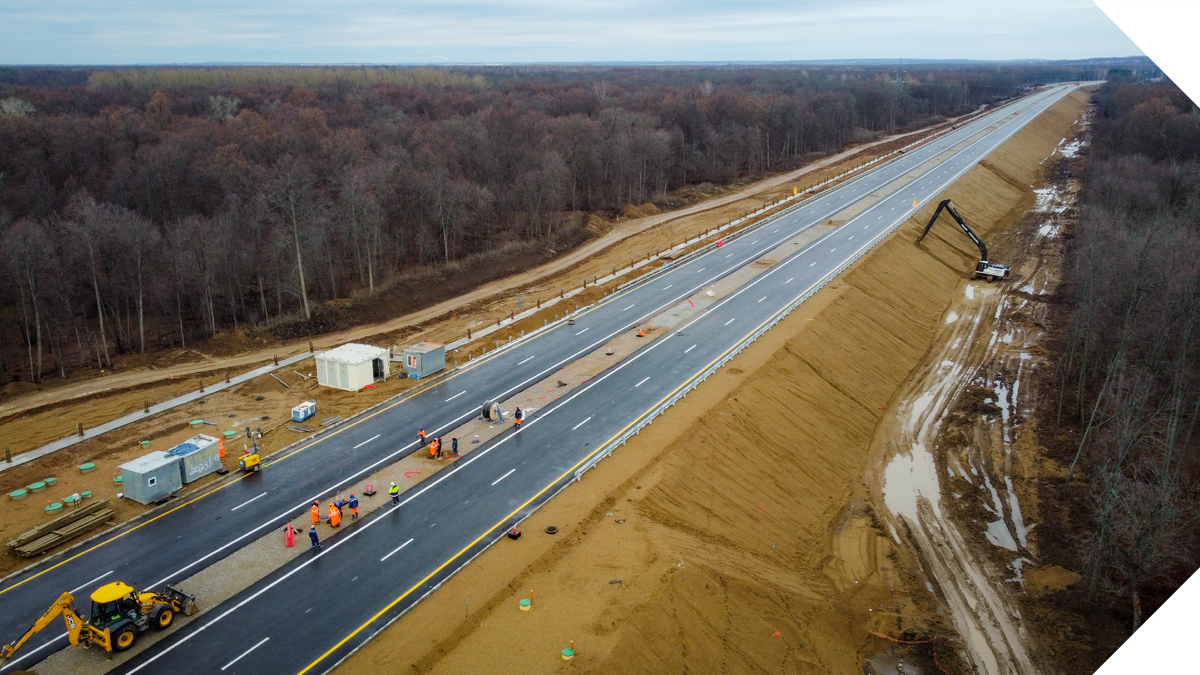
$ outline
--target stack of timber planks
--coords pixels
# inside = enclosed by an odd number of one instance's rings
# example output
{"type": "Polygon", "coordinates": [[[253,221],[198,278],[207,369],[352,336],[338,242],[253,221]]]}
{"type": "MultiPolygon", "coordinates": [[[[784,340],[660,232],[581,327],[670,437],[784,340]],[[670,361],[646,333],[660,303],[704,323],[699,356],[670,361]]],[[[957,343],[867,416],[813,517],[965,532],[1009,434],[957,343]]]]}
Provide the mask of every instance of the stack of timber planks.
{"type": "Polygon", "coordinates": [[[39,554],[77,536],[102,525],[112,517],[114,511],[106,506],[107,500],[103,499],[70,511],[30,530],[9,541],[6,546],[20,556],[29,557],[39,554]]]}

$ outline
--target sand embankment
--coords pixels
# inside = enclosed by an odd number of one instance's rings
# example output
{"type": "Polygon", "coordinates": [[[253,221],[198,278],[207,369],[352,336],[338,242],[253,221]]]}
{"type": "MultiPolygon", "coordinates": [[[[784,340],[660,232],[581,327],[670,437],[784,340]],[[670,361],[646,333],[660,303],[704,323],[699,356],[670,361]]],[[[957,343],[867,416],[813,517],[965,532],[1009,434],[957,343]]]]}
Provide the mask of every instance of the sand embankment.
{"type": "MultiPolygon", "coordinates": [[[[427,672],[548,672],[572,667],[594,672],[862,672],[864,658],[888,644],[868,633],[938,635],[938,659],[955,673],[965,666],[950,625],[939,618],[935,597],[917,577],[872,507],[878,487],[865,478],[879,474],[872,440],[893,398],[930,351],[943,316],[978,254],[970,242],[946,222],[918,249],[912,242],[932,211],[931,205],[649,428],[528,520],[522,540],[500,542],[349,660],[340,672],[370,672],[383,668],[427,672]],[[568,665],[557,654],[573,639],[578,655],[568,665]],[[516,602],[535,590],[534,610],[520,613],[516,602]],[[550,523],[563,529],[555,538],[540,533],[550,523]]],[[[1033,202],[1032,191],[1043,161],[1079,117],[1087,96],[1078,92],[1049,110],[946,191],[962,212],[984,235],[1008,228],[1033,202]]]]}

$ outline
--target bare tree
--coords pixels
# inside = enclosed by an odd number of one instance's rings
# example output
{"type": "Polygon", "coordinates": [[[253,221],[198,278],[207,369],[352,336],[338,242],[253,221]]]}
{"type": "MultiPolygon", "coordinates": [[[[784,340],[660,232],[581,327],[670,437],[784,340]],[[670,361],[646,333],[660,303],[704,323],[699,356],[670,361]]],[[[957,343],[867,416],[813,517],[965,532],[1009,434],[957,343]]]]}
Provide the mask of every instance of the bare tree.
{"type": "Polygon", "coordinates": [[[31,348],[36,348],[36,361],[31,352],[31,378],[34,383],[41,383],[43,366],[43,345],[42,282],[46,273],[48,259],[54,254],[45,230],[48,224],[22,219],[13,225],[6,234],[3,244],[23,296],[28,294],[32,315],[27,323],[32,329],[31,348]]]}
{"type": "Polygon", "coordinates": [[[310,223],[315,209],[313,195],[315,180],[311,172],[293,157],[285,154],[277,163],[264,195],[272,207],[292,234],[295,252],[300,296],[306,320],[312,317],[306,286],[302,250],[302,236],[305,229],[310,223]]]}
{"type": "Polygon", "coordinates": [[[68,213],[73,219],[66,228],[85,250],[96,303],[100,335],[106,367],[112,368],[105,326],[105,310],[101,295],[99,272],[101,264],[101,249],[109,233],[109,226],[101,205],[85,192],[80,192],[73,197],[68,213]]]}
{"type": "Polygon", "coordinates": [[[355,258],[365,272],[369,295],[375,295],[376,264],[380,251],[383,213],[379,203],[379,184],[384,173],[384,169],[376,164],[351,171],[343,176],[341,184],[341,210],[348,236],[354,247],[355,258]]]}
{"type": "Polygon", "coordinates": [[[132,261],[133,292],[138,324],[139,352],[144,354],[146,350],[145,339],[145,278],[153,259],[160,250],[161,236],[151,222],[137,213],[117,206],[114,210],[116,229],[125,253],[132,261]]]}

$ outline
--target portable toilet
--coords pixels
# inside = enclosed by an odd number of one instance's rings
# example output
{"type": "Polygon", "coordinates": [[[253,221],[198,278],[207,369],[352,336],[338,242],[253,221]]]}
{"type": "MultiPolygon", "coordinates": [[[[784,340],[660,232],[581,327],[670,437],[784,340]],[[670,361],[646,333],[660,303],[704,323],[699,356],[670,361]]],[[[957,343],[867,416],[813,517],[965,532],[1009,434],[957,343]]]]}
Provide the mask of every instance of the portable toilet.
{"type": "Polygon", "coordinates": [[[292,409],[292,421],[297,422],[302,422],[311,417],[315,414],[316,406],[316,401],[305,401],[292,409]]]}
{"type": "Polygon", "coordinates": [[[133,460],[119,466],[121,472],[123,496],[143,504],[150,504],[168,495],[182,487],[182,473],[180,467],[180,458],[161,451],[156,451],[133,460]]]}
{"type": "Polygon", "coordinates": [[[167,454],[179,458],[183,484],[190,483],[218,470],[221,466],[218,439],[204,434],[199,434],[192,437],[167,451],[167,454]]]}
{"type": "Polygon", "coordinates": [[[386,379],[390,370],[389,366],[390,356],[388,349],[355,343],[348,343],[328,351],[315,354],[318,384],[350,391],[357,391],[374,382],[386,379]]]}
{"type": "Polygon", "coordinates": [[[445,345],[441,343],[429,342],[422,342],[414,346],[404,349],[402,353],[402,368],[407,377],[418,379],[439,372],[445,368],[445,345]]]}

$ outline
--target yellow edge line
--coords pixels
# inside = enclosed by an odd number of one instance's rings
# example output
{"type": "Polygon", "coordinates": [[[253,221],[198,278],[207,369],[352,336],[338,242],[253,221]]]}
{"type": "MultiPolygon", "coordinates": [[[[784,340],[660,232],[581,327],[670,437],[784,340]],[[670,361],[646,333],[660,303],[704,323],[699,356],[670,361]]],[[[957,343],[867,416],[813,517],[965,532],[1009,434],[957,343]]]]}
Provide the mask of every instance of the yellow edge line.
{"type": "MultiPolygon", "coordinates": [[[[755,332],[772,321],[786,310],[786,308],[778,311],[748,333],[734,345],[707,364],[677,388],[673,390],[553,481],[540,490],[528,500],[487,530],[413,586],[382,609],[297,674],[304,675],[376,620],[390,610],[450,564],[477,544],[490,533],[502,525],[596,454],[660,405],[696,379],[700,374],[719,361],[755,332]]],[[[789,307],[818,286],[819,280],[788,302],[789,307]]],[[[868,247],[869,243],[859,249],[856,255],[868,247]]]]}
{"type": "MultiPolygon", "coordinates": [[[[214,489],[204,493],[176,507],[137,525],[118,535],[86,549],[4,589],[0,589],[0,596],[63,565],[115,541],[138,529],[189,505],[214,494],[232,485],[246,477],[246,473],[214,489]]],[[[354,422],[341,429],[310,443],[264,465],[269,466],[280,462],[357,425],[402,403],[430,389],[467,372],[463,371],[453,375],[446,379],[431,384],[423,389],[415,391],[392,404],[354,422]]],[[[634,286],[618,294],[614,294],[606,299],[610,301],[630,293],[641,286],[634,286]]],[[[533,339],[537,339],[549,334],[562,326],[556,326],[540,335],[530,337],[533,339]]],[[[494,358],[498,355],[498,351],[494,351],[492,356],[481,358],[481,362],[494,358]]],[[[585,310],[585,314],[597,309],[600,302],[589,309],[585,310]]],[[[714,252],[715,248],[696,259],[699,260],[714,252]]],[[[396,602],[405,597],[401,596],[396,602]]],[[[581,461],[586,461],[590,456],[581,461]]],[[[453,560],[447,560],[447,564],[453,560]]]]}
{"type": "MultiPolygon", "coordinates": [[[[113,542],[157,520],[235,484],[249,475],[244,474],[228,482],[193,498],[175,507],[133,527],[118,535],[86,549],[0,591],[0,596],[10,591],[88,553],[113,542]]],[[[278,463],[331,438],[426,391],[464,374],[465,370],[454,374],[444,380],[434,382],[423,388],[412,392],[403,398],[342,428],[267,463],[263,466],[269,466],[278,463]]],[[[492,356],[487,357],[480,362],[494,358],[500,352],[493,352],[492,356]]],[[[540,337],[553,331],[548,331],[540,337]]]]}
{"type": "MultiPolygon", "coordinates": [[[[77,554],[60,561],[38,573],[33,575],[29,578],[23,579],[5,589],[0,590],[0,596],[4,595],[8,592],[39,577],[44,574],[64,565],[97,549],[114,542],[127,534],[137,530],[141,527],[149,525],[154,521],[176,512],[176,511],[199,501],[206,497],[217,494],[217,492],[225,489],[229,486],[239,482],[242,478],[246,478],[247,474],[243,474],[229,482],[209,491],[195,497],[166,512],[161,513],[146,521],[134,526],[112,538],[106,539],[90,548],[77,552],[77,554]]],[[[298,454],[314,446],[318,443],[322,443],[339,434],[343,431],[355,428],[354,426],[365,422],[378,414],[388,411],[417,395],[423,394],[429,390],[451,380],[458,376],[466,374],[466,369],[437,382],[431,382],[428,386],[423,389],[419,389],[388,406],[381,408],[374,412],[363,418],[354,420],[353,424],[349,424],[327,436],[323,436],[301,448],[297,448],[291,452],[276,459],[266,462],[265,466],[270,466],[287,459],[294,455],[298,454]]],[[[530,339],[535,340],[545,336],[562,327],[562,325],[557,325],[539,335],[531,335],[530,339]]],[[[498,356],[499,351],[493,351],[492,356],[480,359],[479,362],[472,362],[478,369],[478,364],[486,362],[498,356]]],[[[632,292],[635,288],[626,288],[624,292],[618,294],[614,294],[608,300],[616,299],[620,295],[624,295],[632,292]]],[[[598,309],[598,307],[594,306],[583,312],[586,313],[598,309]]]]}

